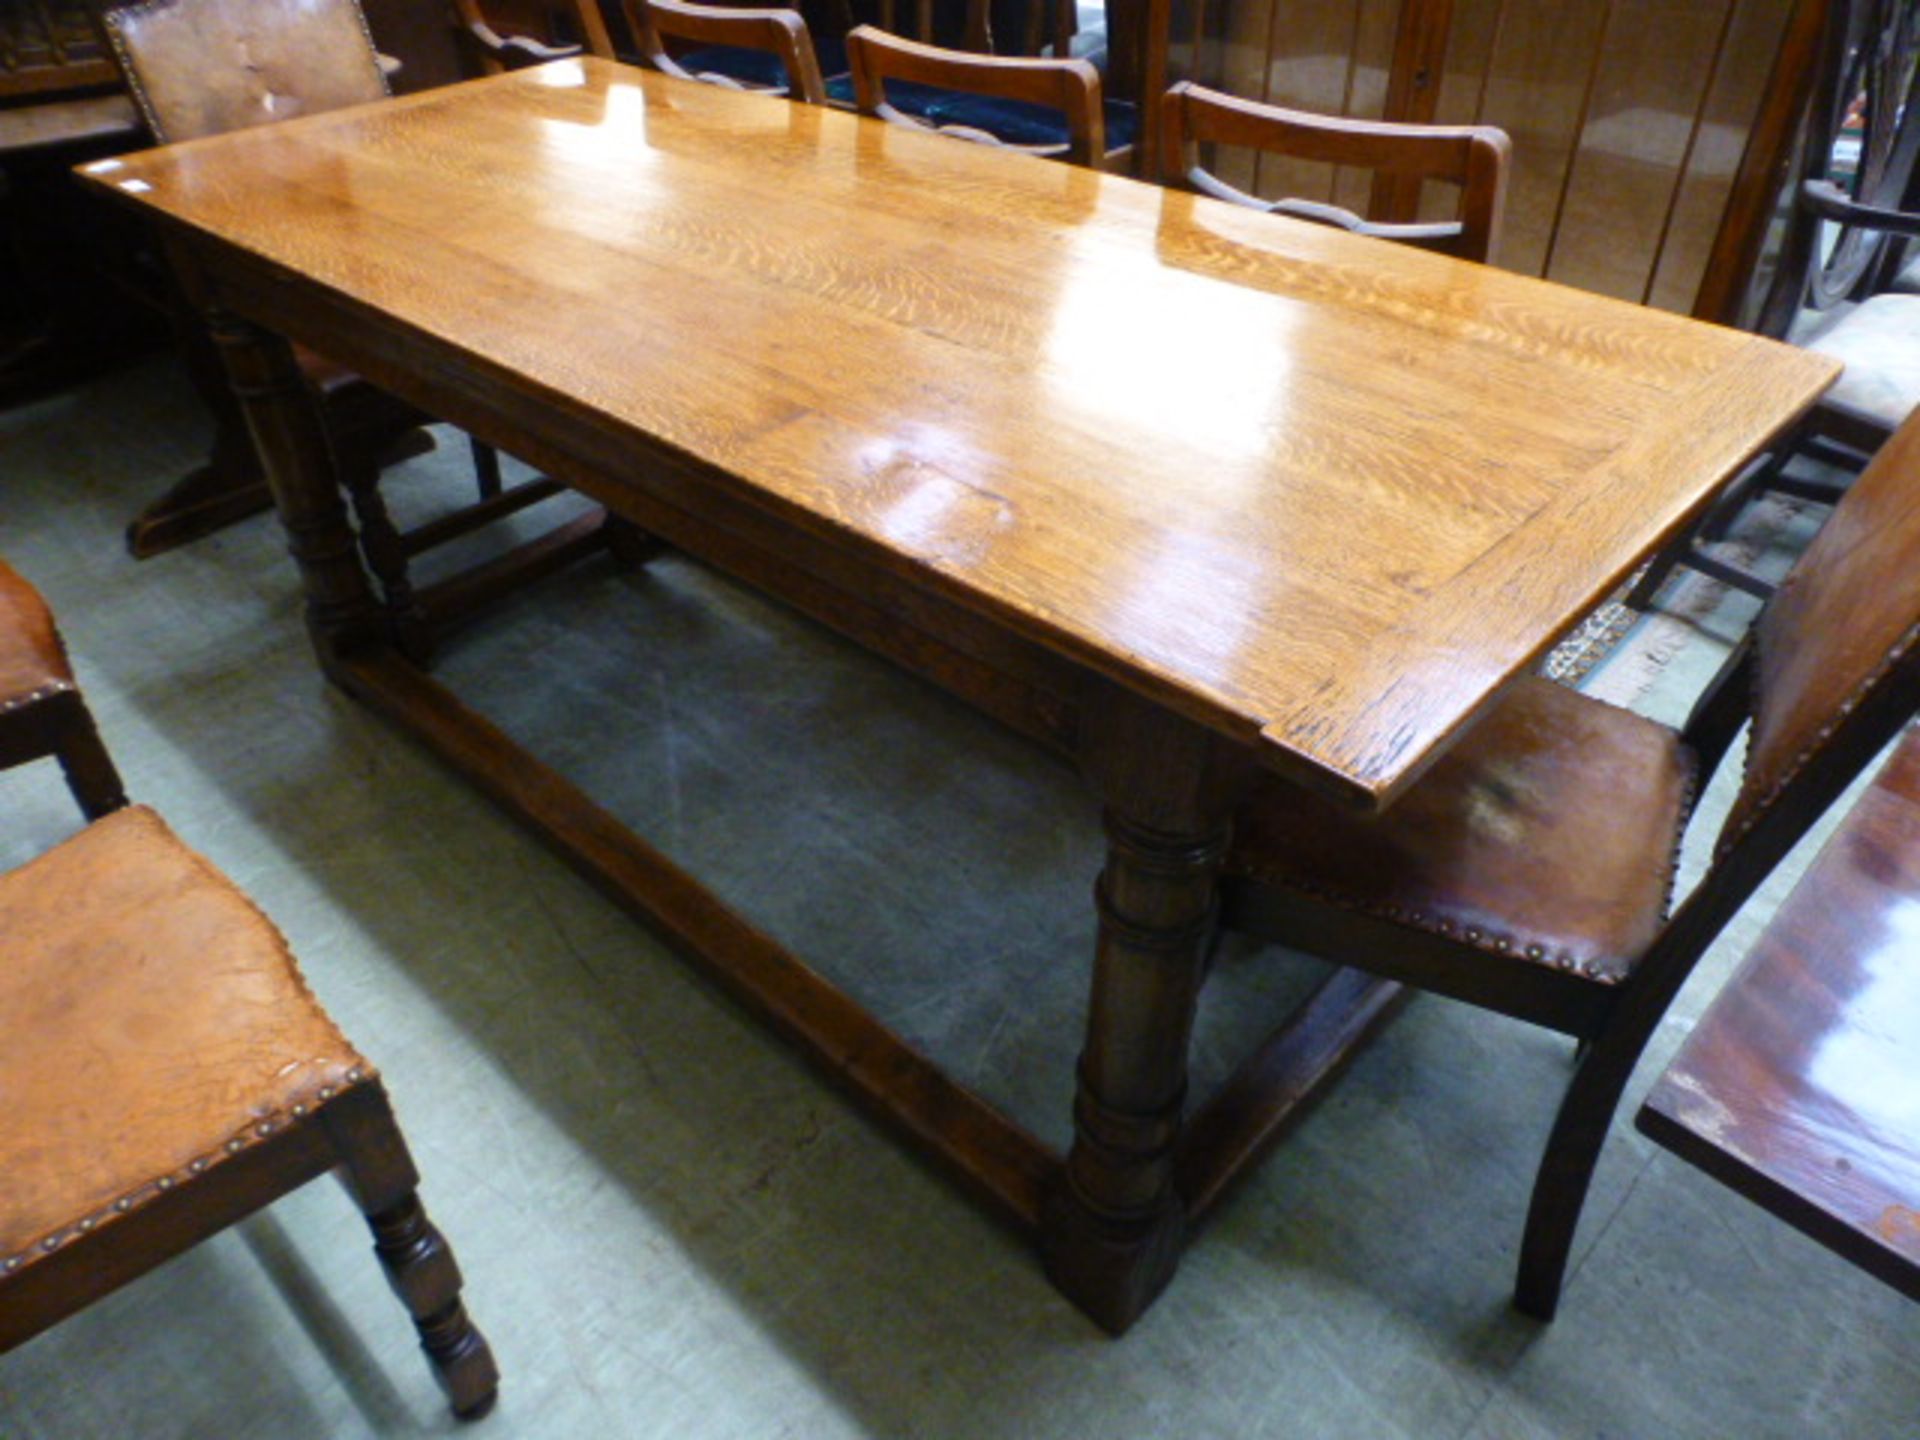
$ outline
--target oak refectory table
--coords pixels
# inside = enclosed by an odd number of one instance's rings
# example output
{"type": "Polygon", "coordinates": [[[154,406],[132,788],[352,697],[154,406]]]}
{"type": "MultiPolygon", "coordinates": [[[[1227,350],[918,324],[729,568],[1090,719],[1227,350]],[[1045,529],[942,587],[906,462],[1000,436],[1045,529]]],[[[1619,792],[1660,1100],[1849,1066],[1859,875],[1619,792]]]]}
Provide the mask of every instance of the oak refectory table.
{"type": "Polygon", "coordinates": [[[267,469],[304,584],[310,632],[329,676],[418,735],[721,978],[1036,1241],[1055,1283],[1107,1328],[1127,1327],[1172,1275],[1186,1230],[1389,1003],[1394,986],[1340,972],[1207,1104],[1186,1106],[1187,1046],[1235,799],[1260,766],[1365,807],[1388,806],[1518,676],[1832,382],[1832,362],[1737,332],[1131,180],[586,59],[96,163],[87,179],[148,212],[217,336],[267,469]],[[289,342],[301,342],[594,497],[640,528],[853,636],[1077,760],[1104,807],[1109,840],[1070,1153],[1062,1158],[958,1084],[403,657],[369,585],[289,342]]]}

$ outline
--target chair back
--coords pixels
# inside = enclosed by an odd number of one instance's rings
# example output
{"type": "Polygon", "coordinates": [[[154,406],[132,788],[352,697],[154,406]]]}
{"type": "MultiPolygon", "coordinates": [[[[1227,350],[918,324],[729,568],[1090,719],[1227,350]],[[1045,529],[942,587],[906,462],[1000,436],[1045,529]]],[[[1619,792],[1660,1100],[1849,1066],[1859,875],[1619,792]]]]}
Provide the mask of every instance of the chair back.
{"type": "MultiPolygon", "coordinates": [[[[1911,715],[1920,691],[1920,494],[1920,416],[1918,411],[1890,439],[1851,487],[1770,601],[1755,630],[1752,722],[1743,782],[1718,844],[1724,854],[1770,813],[1790,802],[1811,772],[1826,772],[1842,786],[1874,757],[1911,715]]],[[[1824,798],[1794,807],[1809,809],[1808,823],[1828,801],[1824,798]]]]}
{"type": "Polygon", "coordinates": [[[149,0],[104,14],[102,23],[133,96],[156,141],[172,143],[384,98],[388,90],[364,15],[355,0],[149,0]]]}
{"type": "Polygon", "coordinates": [[[491,72],[540,61],[556,47],[580,47],[602,59],[618,58],[599,0],[453,0],[460,33],[479,43],[483,67],[491,72]]]}
{"type": "Polygon", "coordinates": [[[1105,124],[1099,72],[1086,60],[987,56],[918,43],[868,26],[859,26],[846,37],[857,108],[861,113],[913,128],[929,129],[959,138],[1071,161],[1098,169],[1105,159],[1105,124]],[[983,129],[912,117],[887,102],[886,85],[889,80],[1047,108],[1064,115],[1068,137],[1065,145],[1009,145],[983,129]]]}
{"type": "Polygon", "coordinates": [[[1434,126],[1377,122],[1324,116],[1253,102],[1183,81],[1168,89],[1161,106],[1163,179],[1231,202],[1433,249],[1484,263],[1496,254],[1512,148],[1506,133],[1493,126],[1434,126]],[[1448,182],[1460,189],[1459,219],[1450,223],[1377,224],[1336,205],[1297,199],[1266,200],[1234,187],[1200,164],[1199,146],[1207,143],[1241,146],[1302,160],[1357,167],[1411,180],[1448,182]]]}
{"type": "Polygon", "coordinates": [[[643,57],[656,69],[679,77],[775,95],[785,95],[808,104],[827,104],[826,86],[808,27],[798,10],[787,8],[748,8],[690,3],[686,0],[625,0],[626,13],[643,57]],[[717,47],[771,54],[779,60],[786,77],[786,84],[762,89],[729,76],[683,65],[675,54],[686,55],[691,47],[717,47]]]}

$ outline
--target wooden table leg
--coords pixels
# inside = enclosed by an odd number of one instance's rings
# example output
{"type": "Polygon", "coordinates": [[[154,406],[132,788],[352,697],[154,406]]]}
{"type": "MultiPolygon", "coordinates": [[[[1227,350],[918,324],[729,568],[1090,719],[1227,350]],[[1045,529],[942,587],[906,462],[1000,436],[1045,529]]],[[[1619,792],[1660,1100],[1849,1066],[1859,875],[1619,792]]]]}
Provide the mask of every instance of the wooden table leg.
{"type": "Polygon", "coordinates": [[[1188,1048],[1215,912],[1216,879],[1227,845],[1231,804],[1245,769],[1235,749],[1197,727],[1129,695],[1103,687],[1083,709],[1082,764],[1105,802],[1110,851],[1095,892],[1100,921],[1084,1050],[1079,1063],[1073,1146],[1043,1215],[1042,1248],[1047,1271],[1058,1287],[1104,1328],[1124,1332],[1172,1277],[1182,1246],[1186,1219],[1173,1176],[1186,1096],[1188,1048]]]}
{"type": "Polygon", "coordinates": [[[332,675],[337,660],[352,649],[384,638],[384,622],[348,520],[318,402],[305,381],[289,344],[276,334],[217,309],[207,315],[208,323],[259,454],[303,584],[308,628],[323,666],[332,675]]]}

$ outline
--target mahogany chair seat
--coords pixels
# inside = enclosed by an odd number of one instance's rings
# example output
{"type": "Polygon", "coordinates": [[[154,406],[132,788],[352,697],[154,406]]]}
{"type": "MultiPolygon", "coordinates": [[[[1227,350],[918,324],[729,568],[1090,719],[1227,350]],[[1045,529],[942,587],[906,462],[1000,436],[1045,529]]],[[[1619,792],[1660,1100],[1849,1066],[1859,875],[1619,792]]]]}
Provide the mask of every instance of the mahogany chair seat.
{"type": "Polygon", "coordinates": [[[1486,984],[1488,972],[1509,971],[1497,984],[1531,994],[1563,989],[1570,1028],[1592,1004],[1585,992],[1627,979],[1661,930],[1693,792],[1694,758],[1673,730],[1545,679],[1529,677],[1392,808],[1367,815],[1272,779],[1238,818],[1226,873],[1250,882],[1240,919],[1260,897],[1289,896],[1263,919],[1262,931],[1276,933],[1308,913],[1291,898],[1301,892],[1351,918],[1418,931],[1448,947],[1464,944],[1480,952],[1476,984],[1486,984]]]}
{"type": "Polygon", "coordinates": [[[355,1049],[315,1000],[274,924],[206,860],[185,847],[151,810],[122,809],[0,880],[0,1090],[0,1316],[0,1350],[6,1350],[319,1174],[339,1167],[369,1218],[381,1257],[457,1414],[473,1417],[490,1407],[498,1384],[491,1353],[461,1306],[459,1268],[414,1194],[418,1181],[373,1066],[355,1049]]]}
{"type": "Polygon", "coordinates": [[[1920,708],[1920,557],[1920,414],[1905,423],[1847,494],[1678,734],[1540,679],[1525,679],[1430,771],[1377,816],[1352,815],[1272,781],[1238,820],[1223,887],[1222,921],[1260,936],[1583,1038],[1584,1046],[1542,1154],[1522,1246],[1515,1304],[1542,1319],[1553,1315],[1585,1194],[1624,1086],[1660,1017],[1702,953],[1784,855],[1920,708]],[[1750,728],[1740,787],[1704,875],[1670,911],[1677,844],[1689,819],[1695,775],[1711,776],[1743,726],[1750,728]]]}
{"type": "Polygon", "coordinates": [[[0,560],[0,767],[9,767],[50,756],[58,759],[77,803],[89,819],[98,818],[125,804],[123,784],[99,737],[74,676],[52,612],[37,589],[4,562],[0,560]]]}

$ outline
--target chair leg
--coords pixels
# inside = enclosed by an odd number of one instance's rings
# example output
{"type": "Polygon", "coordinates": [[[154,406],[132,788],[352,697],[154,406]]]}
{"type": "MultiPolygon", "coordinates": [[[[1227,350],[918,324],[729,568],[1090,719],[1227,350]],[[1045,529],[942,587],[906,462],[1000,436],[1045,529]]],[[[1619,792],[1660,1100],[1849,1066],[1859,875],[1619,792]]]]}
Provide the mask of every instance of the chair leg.
{"type": "Polygon", "coordinates": [[[1543,1321],[1551,1320],[1556,1310],[1575,1233],[1602,1146],[1609,1134],[1612,1118],[1647,1037],[1627,1033],[1628,1027],[1619,1026],[1584,1047],[1558,1112],[1537,1173],[1524,1234],[1514,1304],[1523,1313],[1543,1321]]]}
{"type": "Polygon", "coordinates": [[[482,501],[502,494],[503,480],[498,452],[495,448],[469,435],[469,441],[479,497],[482,501]]]}
{"type": "Polygon", "coordinates": [[[1695,529],[1691,527],[1665,546],[1649,564],[1623,602],[1626,607],[1640,613],[1645,613],[1675,567],[1688,559],[1692,551],[1695,529]]]}
{"type": "Polygon", "coordinates": [[[349,1091],[322,1112],[343,1163],[345,1180],[369,1222],[376,1252],[391,1286],[412,1317],[422,1345],[457,1418],[470,1421],[487,1413],[497,1400],[498,1372],[489,1344],[469,1319],[461,1299],[462,1277],[450,1246],[428,1217],[417,1193],[418,1175],[382,1088],[376,1080],[349,1091]]]}
{"type": "Polygon", "coordinates": [[[395,641],[409,658],[425,665],[431,654],[430,625],[411,582],[409,551],[388,510],[380,488],[380,467],[375,459],[369,455],[336,456],[336,467],[350,500],[359,534],[361,551],[378,584],[395,641]]]}
{"type": "Polygon", "coordinates": [[[71,794],[88,820],[96,820],[128,804],[123,783],[101,739],[85,703],[77,691],[58,698],[68,712],[60,719],[55,750],[71,794]]]}

